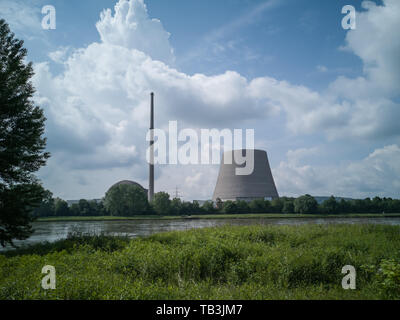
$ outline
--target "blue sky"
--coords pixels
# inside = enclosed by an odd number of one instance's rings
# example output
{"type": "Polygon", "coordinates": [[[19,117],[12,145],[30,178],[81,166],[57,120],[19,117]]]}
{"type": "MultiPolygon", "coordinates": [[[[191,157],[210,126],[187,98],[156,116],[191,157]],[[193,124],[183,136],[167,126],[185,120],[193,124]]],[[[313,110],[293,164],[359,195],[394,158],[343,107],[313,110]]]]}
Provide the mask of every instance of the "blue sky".
{"type": "MultiPolygon", "coordinates": [[[[338,73],[354,76],[361,74],[363,65],[357,56],[338,50],[343,43],[347,32],[341,28],[341,10],[344,5],[350,4],[361,10],[361,0],[320,1],[316,0],[285,0],[279,1],[249,0],[203,1],[193,0],[149,1],[145,3],[152,18],[160,19],[165,29],[171,33],[170,42],[175,52],[177,69],[189,74],[198,73],[209,75],[221,73],[227,70],[234,70],[247,77],[253,78],[268,74],[276,78],[287,79],[296,84],[305,84],[313,88],[321,89],[332,81],[338,73]],[[317,66],[329,67],[330,73],[319,72],[317,66]]],[[[35,1],[35,7],[38,12],[46,4],[53,4],[57,11],[57,29],[53,31],[42,31],[40,37],[45,38],[40,40],[36,38],[32,41],[27,41],[32,61],[41,61],[47,58],[48,52],[60,46],[79,48],[100,40],[95,26],[101,11],[106,8],[113,8],[116,2],[107,0],[91,1],[47,1],[35,1]]]]}
{"type": "MultiPolygon", "coordinates": [[[[178,120],[181,127],[204,128],[254,128],[256,132],[256,146],[267,150],[280,195],[298,195],[303,194],[348,196],[352,197],[383,196],[399,197],[400,175],[399,77],[400,38],[394,32],[400,28],[400,5],[396,0],[374,1],[346,0],[226,0],[222,1],[174,0],[121,0],[114,10],[117,0],[77,1],[34,0],[28,4],[24,1],[0,0],[0,16],[5,18],[18,37],[24,39],[29,52],[28,58],[35,63],[36,102],[44,108],[47,118],[48,149],[53,156],[39,174],[45,186],[64,199],[100,198],[113,182],[123,179],[131,179],[147,185],[147,170],[143,155],[146,146],[144,140],[147,123],[148,92],[154,89],[159,109],[155,123],[162,127],[170,120],[178,120]],[[57,29],[41,30],[41,8],[48,3],[56,8],[57,29]],[[342,7],[350,4],[356,8],[357,30],[345,30],[341,27],[342,7]],[[99,14],[106,8],[111,9],[108,16],[99,14]],[[117,11],[125,18],[117,20],[117,11]],[[138,29],[132,29],[128,23],[134,23],[138,29]]],[[[219,166],[161,166],[156,172],[156,191],[165,190],[171,192],[178,186],[186,199],[206,199],[211,197],[219,166]]]]}

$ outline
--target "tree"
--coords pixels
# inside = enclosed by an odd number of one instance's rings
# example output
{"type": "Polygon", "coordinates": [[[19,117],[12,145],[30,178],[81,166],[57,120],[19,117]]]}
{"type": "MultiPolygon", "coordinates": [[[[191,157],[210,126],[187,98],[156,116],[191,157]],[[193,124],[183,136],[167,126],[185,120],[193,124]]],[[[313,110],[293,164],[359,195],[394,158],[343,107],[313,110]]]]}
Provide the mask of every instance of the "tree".
{"type": "Polygon", "coordinates": [[[71,216],[81,216],[81,211],[80,213],[79,205],[77,203],[73,203],[70,208],[71,216]]]}
{"type": "Polygon", "coordinates": [[[44,193],[43,198],[39,207],[34,209],[33,214],[36,217],[45,217],[54,216],[55,214],[55,207],[53,195],[51,191],[45,189],[44,193]]]}
{"type": "Polygon", "coordinates": [[[56,198],[55,201],[55,215],[58,216],[68,216],[70,215],[70,211],[67,203],[65,200],[58,198],[56,198]]]}
{"type": "Polygon", "coordinates": [[[154,195],[154,198],[152,204],[154,209],[157,214],[161,215],[165,215],[170,213],[170,209],[171,201],[169,198],[170,197],[168,193],[164,192],[159,192],[154,195]]]}
{"type": "Polygon", "coordinates": [[[250,202],[249,207],[252,213],[266,213],[266,204],[267,202],[262,199],[255,199],[250,202]]]}
{"type": "Polygon", "coordinates": [[[276,198],[271,201],[271,212],[274,213],[281,213],[283,208],[283,202],[280,198],[276,198]]]}
{"type": "Polygon", "coordinates": [[[337,207],[339,209],[337,209],[339,213],[347,213],[351,212],[351,206],[350,202],[345,200],[343,198],[338,202],[337,207]]]}
{"type": "Polygon", "coordinates": [[[249,203],[243,200],[238,200],[237,202],[236,200],[237,213],[241,213],[245,214],[250,213],[249,203]]]}
{"type": "Polygon", "coordinates": [[[294,202],[293,200],[285,199],[283,203],[282,213],[291,214],[289,213],[294,213],[294,202]]]}
{"type": "Polygon", "coordinates": [[[186,215],[199,214],[202,210],[200,207],[198,202],[196,201],[191,202],[187,201],[183,201],[185,202],[182,202],[182,206],[181,213],[186,215]]]}
{"type": "Polygon", "coordinates": [[[230,200],[229,200],[225,202],[224,201],[223,207],[223,211],[226,213],[237,213],[237,206],[235,202],[230,200]]]}
{"type": "Polygon", "coordinates": [[[322,212],[328,214],[333,214],[338,213],[339,206],[334,196],[331,196],[331,197],[323,202],[321,206],[322,212]]]}
{"type": "Polygon", "coordinates": [[[102,201],[98,202],[95,200],[90,200],[92,201],[88,201],[90,209],[90,215],[93,216],[106,216],[107,214],[106,210],[102,201]]]}
{"type": "Polygon", "coordinates": [[[182,210],[182,201],[178,198],[173,198],[170,205],[170,210],[172,214],[177,215],[181,214],[182,210]]]}
{"type": "Polygon", "coordinates": [[[294,209],[295,213],[306,214],[310,214],[315,213],[317,212],[318,204],[316,200],[311,196],[307,194],[306,195],[296,198],[294,202],[294,209]]]}
{"type": "Polygon", "coordinates": [[[376,213],[380,213],[384,211],[385,211],[384,205],[384,201],[379,197],[378,198],[377,196],[372,199],[372,205],[371,203],[372,208],[371,208],[370,212],[376,213]]]}
{"type": "Polygon", "coordinates": [[[78,203],[79,210],[80,212],[80,216],[91,216],[92,214],[91,206],[89,202],[85,199],[80,199],[78,203]]]}
{"type": "Polygon", "coordinates": [[[0,23],[0,243],[3,247],[8,243],[12,245],[14,239],[26,239],[33,232],[31,226],[33,209],[40,205],[45,193],[34,173],[44,166],[49,155],[45,150],[46,140],[43,136],[45,119],[42,109],[34,105],[32,98],[35,91],[29,79],[33,76],[32,63],[25,64],[24,60],[28,52],[23,46],[23,41],[15,39],[5,21],[1,18],[0,23]]]}
{"type": "Polygon", "coordinates": [[[223,203],[221,199],[222,198],[217,197],[219,198],[216,198],[216,206],[217,210],[221,211],[223,208],[223,203]]]}
{"type": "Polygon", "coordinates": [[[201,207],[205,214],[206,213],[214,213],[216,209],[215,209],[212,201],[207,201],[203,203],[202,207],[201,207]]]}
{"type": "MultiPolygon", "coordinates": [[[[105,196],[104,205],[108,212],[113,216],[128,216],[146,214],[149,212],[149,206],[146,193],[142,188],[136,185],[122,184],[118,184],[120,185],[115,185],[108,190],[105,196]]],[[[80,210],[82,210],[80,203],[79,205],[80,210]]]]}

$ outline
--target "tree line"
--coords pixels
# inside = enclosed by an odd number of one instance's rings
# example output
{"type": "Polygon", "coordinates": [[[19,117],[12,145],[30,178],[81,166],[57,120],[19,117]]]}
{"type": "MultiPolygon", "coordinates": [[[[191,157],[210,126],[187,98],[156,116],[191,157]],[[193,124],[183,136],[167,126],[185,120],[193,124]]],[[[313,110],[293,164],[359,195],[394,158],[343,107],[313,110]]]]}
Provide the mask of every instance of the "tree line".
{"type": "Polygon", "coordinates": [[[349,200],[342,199],[338,200],[333,196],[319,204],[312,195],[304,195],[297,198],[286,197],[270,200],[257,199],[247,202],[242,200],[236,201],[222,201],[218,198],[215,203],[208,201],[200,205],[197,201],[190,202],[182,201],[177,198],[170,199],[170,195],[165,192],[156,192],[153,202],[149,203],[145,191],[136,185],[118,185],[111,188],[106,194],[102,201],[88,200],[82,199],[70,206],[66,201],[59,198],[53,198],[51,192],[47,191],[41,205],[32,212],[35,217],[67,216],[123,216],[146,215],[185,215],[208,214],[237,214],[260,213],[311,214],[382,213],[400,213],[400,200],[380,197],[349,200]]]}

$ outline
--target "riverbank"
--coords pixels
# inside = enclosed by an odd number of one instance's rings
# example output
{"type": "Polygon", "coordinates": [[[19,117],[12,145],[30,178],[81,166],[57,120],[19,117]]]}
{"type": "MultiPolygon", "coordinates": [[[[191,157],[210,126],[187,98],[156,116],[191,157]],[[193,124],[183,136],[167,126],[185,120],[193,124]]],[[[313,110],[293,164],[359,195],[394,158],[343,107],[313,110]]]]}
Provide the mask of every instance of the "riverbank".
{"type": "Polygon", "coordinates": [[[383,225],[344,225],[258,226],[228,226],[161,233],[146,237],[134,239],[123,237],[74,235],[58,242],[38,244],[21,250],[0,254],[0,299],[199,299],[400,299],[400,227],[383,225]],[[42,290],[40,284],[44,275],[40,272],[45,264],[56,268],[56,290],[42,290]],[[341,271],[344,265],[352,265],[356,270],[356,290],[343,290],[341,283],[344,276],[341,271]]]}
{"type": "Polygon", "coordinates": [[[212,214],[176,216],[170,216],[150,215],[148,216],[142,215],[126,217],[112,216],[82,216],[60,217],[46,217],[37,219],[36,221],[41,222],[68,221],[97,221],[120,220],[160,220],[183,219],[241,219],[274,218],[364,218],[378,218],[387,217],[391,218],[396,217],[400,217],[400,213],[386,214],[378,213],[374,214],[370,213],[364,214],[324,214],[326,215],[318,214],[280,214],[267,213],[263,214],[212,214]]]}

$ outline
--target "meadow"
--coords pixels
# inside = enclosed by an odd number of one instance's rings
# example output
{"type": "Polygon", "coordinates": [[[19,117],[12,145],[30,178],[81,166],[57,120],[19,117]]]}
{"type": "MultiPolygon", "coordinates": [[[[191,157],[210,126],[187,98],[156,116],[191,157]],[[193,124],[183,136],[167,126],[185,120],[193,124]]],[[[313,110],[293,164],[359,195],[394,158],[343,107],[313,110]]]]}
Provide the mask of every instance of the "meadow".
{"type": "Polygon", "coordinates": [[[161,233],[146,237],[133,239],[103,235],[72,234],[66,239],[51,243],[38,244],[0,254],[0,299],[400,299],[400,226],[393,226],[365,224],[359,225],[341,224],[337,225],[265,226],[228,226],[161,233]],[[43,290],[40,282],[44,276],[41,272],[43,265],[53,265],[56,269],[56,289],[43,290]],[[341,283],[344,276],[341,272],[343,265],[354,265],[356,273],[356,290],[343,290],[341,283]]]}

